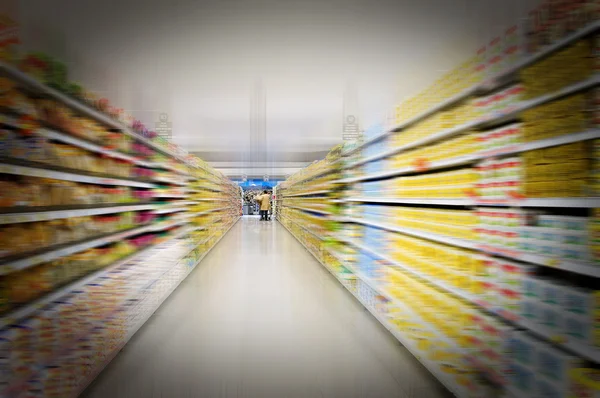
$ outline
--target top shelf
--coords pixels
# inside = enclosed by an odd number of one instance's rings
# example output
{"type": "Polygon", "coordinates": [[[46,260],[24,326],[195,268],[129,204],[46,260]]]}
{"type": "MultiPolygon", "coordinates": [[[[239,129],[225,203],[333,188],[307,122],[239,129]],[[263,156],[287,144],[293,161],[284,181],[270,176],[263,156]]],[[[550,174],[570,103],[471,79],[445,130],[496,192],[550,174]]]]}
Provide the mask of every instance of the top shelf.
{"type": "Polygon", "coordinates": [[[594,74],[584,80],[570,85],[548,94],[543,95],[529,100],[522,101],[514,106],[502,111],[489,114],[456,126],[445,129],[419,139],[391,149],[386,150],[355,162],[345,165],[346,170],[352,168],[398,154],[405,151],[413,149],[420,146],[431,144],[438,141],[447,139],[473,129],[488,128],[504,123],[517,120],[522,112],[532,108],[575,93],[592,88],[600,84],[600,74],[594,74]]]}
{"type": "Polygon", "coordinates": [[[141,136],[118,121],[101,112],[96,110],[85,104],[62,93],[40,82],[10,65],[0,61],[0,74],[7,76],[17,81],[31,89],[50,97],[58,101],[80,113],[112,128],[118,130],[166,155],[170,156],[188,165],[192,165],[183,154],[179,154],[167,148],[162,147],[145,137],[141,136]]]}
{"type": "Polygon", "coordinates": [[[336,171],[336,170],[335,166],[340,163],[342,162],[342,158],[340,158],[328,164],[329,167],[324,170],[322,170],[305,178],[295,181],[290,185],[288,186],[279,186],[278,190],[279,189],[283,190],[284,189],[288,189],[297,184],[311,180],[322,176],[336,171]]]}
{"type": "Polygon", "coordinates": [[[384,133],[377,136],[373,137],[349,151],[342,154],[342,156],[348,156],[372,144],[385,138],[389,135],[394,132],[400,131],[421,120],[474,95],[488,93],[510,82],[520,70],[557,51],[567,46],[577,40],[591,34],[600,29],[600,21],[597,21],[584,28],[567,36],[532,55],[527,56],[519,62],[494,76],[467,89],[435,105],[423,112],[399,124],[392,127],[384,133]]]}

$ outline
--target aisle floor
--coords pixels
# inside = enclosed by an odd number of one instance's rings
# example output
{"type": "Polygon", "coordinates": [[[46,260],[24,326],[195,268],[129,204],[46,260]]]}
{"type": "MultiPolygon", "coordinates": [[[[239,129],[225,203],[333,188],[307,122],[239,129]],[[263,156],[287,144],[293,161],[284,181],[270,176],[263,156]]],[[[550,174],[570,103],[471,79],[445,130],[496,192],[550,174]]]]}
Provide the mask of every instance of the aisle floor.
{"type": "Polygon", "coordinates": [[[338,397],[351,398],[408,397],[433,398],[450,396],[435,380],[296,240],[277,222],[262,222],[256,217],[244,216],[161,307],[82,396],[91,398],[104,397],[208,397],[287,398],[338,397]]]}

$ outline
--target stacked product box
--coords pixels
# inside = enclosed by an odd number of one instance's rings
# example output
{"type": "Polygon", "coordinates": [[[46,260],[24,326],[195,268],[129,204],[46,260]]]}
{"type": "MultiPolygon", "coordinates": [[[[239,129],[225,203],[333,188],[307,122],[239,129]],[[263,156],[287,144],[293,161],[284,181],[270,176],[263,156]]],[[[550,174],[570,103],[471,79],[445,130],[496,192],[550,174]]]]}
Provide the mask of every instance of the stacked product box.
{"type": "Polygon", "coordinates": [[[481,132],[478,138],[481,150],[484,152],[492,152],[499,151],[517,146],[523,142],[523,130],[521,122],[481,132]]]}
{"type": "Polygon", "coordinates": [[[528,213],[519,209],[496,208],[490,207],[488,208],[479,208],[475,213],[479,219],[479,226],[476,231],[478,236],[478,240],[483,244],[510,249],[517,249],[519,245],[519,239],[518,228],[524,226],[527,222],[526,218],[528,213]]]}
{"type": "Polygon", "coordinates": [[[442,131],[453,128],[471,121],[477,117],[479,111],[474,101],[463,101],[458,104],[437,113],[424,119],[412,124],[405,129],[392,135],[390,141],[391,146],[396,148],[413,143],[441,132],[442,131]]]}
{"type": "Polygon", "coordinates": [[[367,204],[362,207],[362,216],[367,220],[378,222],[384,222],[392,215],[394,211],[394,207],[388,206],[383,206],[377,205],[367,204]]]}
{"type": "Polygon", "coordinates": [[[534,338],[528,333],[517,331],[510,336],[509,343],[508,365],[509,375],[508,382],[512,389],[527,396],[561,398],[567,396],[571,381],[570,373],[583,365],[583,361],[575,356],[569,354],[552,346],[546,342],[534,338]]]}
{"type": "MultiPolygon", "coordinates": [[[[362,156],[366,158],[373,156],[388,149],[388,142],[387,138],[382,138],[367,146],[362,149],[362,156]]],[[[385,129],[383,125],[379,124],[372,127],[368,129],[364,132],[364,140],[368,141],[385,133],[385,129]]]]}
{"type": "Polygon", "coordinates": [[[520,157],[514,157],[497,160],[490,159],[484,161],[479,164],[477,169],[480,176],[480,181],[477,185],[476,194],[483,199],[496,200],[500,201],[513,199],[522,195],[522,161],[520,157]]]}
{"type": "Polygon", "coordinates": [[[531,265],[494,257],[485,256],[485,265],[489,276],[487,278],[487,284],[482,291],[485,296],[484,300],[490,304],[506,318],[514,320],[520,318],[521,306],[524,299],[526,282],[531,278],[533,278],[536,270],[536,266],[531,265]]]}
{"type": "Polygon", "coordinates": [[[525,141],[533,141],[552,138],[568,134],[577,133],[598,127],[599,101],[598,89],[593,89],[586,92],[574,94],[566,97],[531,108],[523,112],[522,117],[524,129],[523,136],[525,141]]]}
{"type": "Polygon", "coordinates": [[[387,159],[383,159],[370,162],[366,163],[362,166],[362,170],[364,174],[372,174],[381,172],[387,169],[388,165],[389,159],[385,158],[387,159]]]}
{"type": "Polygon", "coordinates": [[[485,56],[485,52],[479,52],[478,54],[468,59],[451,71],[445,74],[441,77],[429,87],[417,95],[404,101],[402,104],[396,107],[396,123],[399,124],[415,116],[438,103],[459,93],[483,79],[485,75],[485,66],[480,67],[486,63],[485,56]]]}
{"type": "Polygon", "coordinates": [[[513,86],[506,88],[484,97],[482,97],[475,101],[474,105],[476,114],[489,116],[490,115],[495,115],[507,113],[516,108],[524,98],[525,89],[522,85],[518,84],[513,86]]]}
{"type": "Polygon", "coordinates": [[[374,251],[380,253],[386,248],[390,235],[387,231],[380,229],[372,227],[365,227],[364,232],[362,240],[364,243],[366,245],[374,251]]]}
{"type": "Polygon", "coordinates": [[[503,35],[500,35],[492,39],[487,46],[485,53],[487,60],[485,68],[486,76],[493,77],[516,64],[520,60],[524,53],[526,44],[525,40],[524,27],[521,25],[514,25],[506,30],[503,35]]]}
{"type": "Polygon", "coordinates": [[[391,258],[403,266],[430,277],[465,292],[477,293],[477,278],[482,272],[483,264],[480,257],[474,256],[471,251],[429,241],[400,234],[392,234],[387,251],[391,254],[391,258]]]}
{"type": "Polygon", "coordinates": [[[514,328],[508,325],[497,318],[473,309],[467,313],[468,320],[472,327],[467,330],[468,344],[469,349],[467,354],[471,359],[476,361],[475,367],[478,371],[483,372],[486,376],[497,384],[505,384],[508,378],[507,359],[508,350],[509,350],[508,340],[514,331],[514,328]]]}
{"type": "Polygon", "coordinates": [[[537,217],[537,221],[535,225],[523,226],[519,228],[520,251],[570,260],[589,262],[593,260],[589,236],[589,221],[587,217],[578,217],[551,215],[546,215],[542,214],[537,217]]]}
{"type": "Polygon", "coordinates": [[[472,155],[478,152],[482,148],[479,135],[475,133],[468,132],[445,141],[429,146],[403,152],[391,157],[387,166],[392,169],[400,169],[409,167],[419,171],[426,171],[429,167],[431,163],[462,156],[472,155]]]}
{"type": "Polygon", "coordinates": [[[600,396],[600,381],[599,383],[600,373],[597,369],[591,368],[579,368],[571,370],[569,393],[575,397],[591,397],[596,398],[600,396]]]}
{"type": "Polygon", "coordinates": [[[385,181],[371,181],[365,182],[360,184],[360,193],[365,196],[385,196],[388,191],[389,193],[390,189],[389,183],[385,181]]]}
{"type": "Polygon", "coordinates": [[[522,156],[523,162],[524,194],[528,197],[572,197],[589,196],[592,191],[593,181],[591,177],[591,157],[595,158],[596,154],[591,152],[589,143],[585,141],[526,152],[522,156]]]}
{"type": "Polygon", "coordinates": [[[459,300],[447,294],[419,281],[396,269],[389,269],[388,274],[388,291],[400,302],[404,304],[401,309],[400,314],[405,314],[406,318],[399,316],[395,323],[420,354],[435,364],[438,369],[450,379],[462,385],[470,385],[473,381],[475,374],[470,367],[464,365],[465,355],[475,347],[472,339],[465,338],[467,333],[471,333],[473,326],[470,307],[459,300]]]}
{"type": "Polygon", "coordinates": [[[525,88],[525,94],[527,98],[532,98],[556,91],[562,88],[581,81],[591,76],[595,71],[596,61],[594,57],[597,55],[595,51],[596,40],[596,36],[592,36],[578,41],[563,49],[553,53],[537,62],[521,70],[520,75],[521,80],[525,88]]]}
{"type": "Polygon", "coordinates": [[[408,177],[402,177],[391,180],[395,184],[395,197],[414,198],[462,198],[469,197],[470,193],[474,191],[479,178],[479,174],[475,169],[469,168],[459,169],[459,170],[440,172],[408,177]]]}
{"type": "Polygon", "coordinates": [[[537,51],[551,43],[561,39],[569,34],[578,30],[597,20],[600,14],[600,10],[597,3],[593,0],[582,0],[578,1],[560,0],[545,0],[536,8],[529,13],[527,32],[527,50],[530,54],[537,51]]]}
{"type": "Polygon", "coordinates": [[[440,210],[424,208],[414,208],[397,206],[393,208],[393,223],[398,226],[427,231],[435,234],[451,236],[462,239],[471,240],[476,240],[476,229],[478,222],[477,215],[470,211],[460,210],[440,210]]]}
{"type": "Polygon", "coordinates": [[[596,322],[598,304],[598,292],[591,289],[586,289],[568,284],[551,278],[526,277],[524,284],[524,299],[521,306],[521,316],[533,324],[543,329],[560,341],[578,343],[591,348],[599,346],[600,336],[596,322]]]}

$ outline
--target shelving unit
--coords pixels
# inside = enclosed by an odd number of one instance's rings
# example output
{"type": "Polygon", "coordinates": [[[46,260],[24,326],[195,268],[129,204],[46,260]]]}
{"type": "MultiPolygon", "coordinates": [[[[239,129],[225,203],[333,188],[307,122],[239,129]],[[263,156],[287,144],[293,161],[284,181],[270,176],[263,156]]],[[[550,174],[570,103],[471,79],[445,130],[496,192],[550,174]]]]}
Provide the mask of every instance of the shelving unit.
{"type": "MultiPolygon", "coordinates": [[[[561,38],[515,59],[501,71],[484,73],[490,57],[503,53],[504,47],[487,47],[488,55],[480,55],[426,93],[397,107],[397,120],[390,127],[370,132],[361,144],[343,152],[343,158],[327,170],[325,161],[294,176],[278,187],[279,221],[450,391],[460,397],[514,397],[539,396],[569,397],[571,371],[582,368],[599,369],[600,353],[596,335],[595,302],[600,274],[600,252],[597,243],[600,220],[600,193],[597,172],[600,168],[600,131],[594,123],[600,79],[594,68],[583,62],[598,56],[591,53],[600,34],[600,21],[594,20],[561,38]],[[337,178],[324,185],[318,177],[335,173],[337,178]],[[577,75],[567,70],[573,65],[581,66],[577,75]],[[316,214],[313,202],[326,211],[316,214]],[[561,369],[554,375],[549,369],[561,369]]],[[[514,44],[508,32],[498,43],[514,44]]]]}
{"type": "Polygon", "coordinates": [[[14,337],[3,371],[11,373],[0,389],[0,397],[33,395],[76,397],[110,361],[178,285],[217,243],[239,218],[241,205],[237,186],[205,163],[173,145],[152,136],[37,81],[8,64],[0,63],[0,78],[8,91],[0,92],[3,103],[13,105],[0,109],[0,252],[0,281],[1,289],[0,334],[14,337]],[[30,331],[37,336],[33,344],[16,344],[31,336],[23,331],[30,331]],[[25,117],[32,121],[25,126],[21,120],[25,117]],[[47,112],[56,112],[53,120],[47,112]],[[50,375],[40,374],[50,368],[50,375]]]}

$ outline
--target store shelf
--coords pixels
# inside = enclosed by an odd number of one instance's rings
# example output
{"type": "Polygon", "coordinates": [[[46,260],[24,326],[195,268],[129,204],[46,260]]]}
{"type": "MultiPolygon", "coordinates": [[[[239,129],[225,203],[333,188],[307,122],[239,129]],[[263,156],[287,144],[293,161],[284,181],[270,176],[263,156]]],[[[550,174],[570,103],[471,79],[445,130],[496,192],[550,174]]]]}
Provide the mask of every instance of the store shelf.
{"type": "Polygon", "coordinates": [[[213,191],[214,192],[222,192],[224,191],[220,188],[203,186],[198,186],[200,187],[190,188],[189,191],[192,192],[213,191]]]}
{"type": "Polygon", "coordinates": [[[198,212],[192,213],[192,215],[197,216],[199,216],[208,214],[224,210],[228,209],[226,208],[217,208],[219,209],[214,209],[198,212]]]}
{"type": "Polygon", "coordinates": [[[537,265],[559,269],[593,277],[600,278],[600,266],[593,263],[588,263],[574,260],[526,253],[516,250],[495,247],[474,241],[465,240],[403,227],[398,227],[370,221],[351,218],[346,221],[351,222],[389,231],[403,234],[428,240],[453,246],[482,252],[487,254],[494,255],[537,265]]]}
{"type": "Polygon", "coordinates": [[[226,199],[216,198],[194,198],[190,201],[193,202],[215,202],[226,201],[226,199]]]}
{"type": "MultiPolygon", "coordinates": [[[[506,314],[503,310],[487,305],[475,296],[469,293],[453,287],[441,281],[415,270],[409,266],[401,262],[394,260],[355,241],[350,239],[345,239],[344,241],[360,250],[393,266],[399,268],[417,278],[440,289],[472,304],[489,314],[499,317],[504,321],[517,327],[525,329],[531,333],[547,341],[554,343],[560,339],[555,332],[541,326],[519,318],[506,314]]],[[[560,347],[589,360],[600,363],[600,350],[578,342],[566,341],[559,344],[560,347]]]]}
{"type": "Polygon", "coordinates": [[[109,234],[100,238],[94,238],[81,242],[62,245],[58,248],[45,250],[40,253],[15,260],[4,261],[0,263],[0,275],[4,275],[27,268],[86,250],[116,242],[139,234],[164,230],[186,223],[184,220],[183,222],[153,224],[134,228],[116,233],[109,234]]]}
{"type": "Polygon", "coordinates": [[[472,163],[478,159],[478,156],[472,155],[474,156],[463,156],[435,162],[428,164],[426,169],[414,167],[395,168],[394,170],[366,174],[362,176],[344,179],[337,182],[341,183],[345,184],[363,181],[382,179],[409,174],[418,173],[443,168],[468,164],[472,163]]]}
{"type": "Polygon", "coordinates": [[[372,197],[359,197],[346,199],[347,202],[379,203],[398,204],[434,205],[443,206],[456,206],[467,207],[482,206],[505,207],[536,207],[559,208],[596,208],[600,207],[600,197],[562,198],[536,198],[508,200],[464,199],[424,199],[372,197]]]}
{"type": "Polygon", "coordinates": [[[332,221],[343,223],[354,223],[354,221],[352,218],[343,216],[335,216],[330,219],[332,221]]]}
{"type": "Polygon", "coordinates": [[[197,202],[189,200],[188,200],[184,201],[180,201],[170,202],[172,203],[168,205],[164,205],[167,206],[175,205],[178,206],[184,206],[193,205],[197,202]]]}
{"type": "Polygon", "coordinates": [[[323,190],[317,190],[300,193],[285,195],[281,196],[284,198],[291,197],[293,197],[309,196],[314,195],[326,194],[330,192],[331,192],[331,190],[325,189],[323,190]]]}
{"type": "Polygon", "coordinates": [[[76,290],[109,273],[123,265],[137,258],[146,253],[156,246],[152,245],[144,248],[135,253],[120,260],[100,270],[94,272],[80,279],[59,288],[53,292],[34,301],[5,315],[0,318],[0,328],[3,328],[29,316],[45,307],[49,304],[56,301],[60,298],[76,290]]]}
{"type": "Polygon", "coordinates": [[[349,202],[380,203],[397,204],[415,204],[430,205],[453,206],[474,206],[475,202],[470,199],[425,199],[417,198],[413,199],[409,198],[374,197],[362,196],[363,197],[350,198],[346,200],[349,202]]]}
{"type": "Polygon", "coordinates": [[[568,259],[563,259],[555,257],[532,254],[527,253],[516,250],[501,248],[483,244],[478,244],[477,249],[482,252],[507,258],[543,266],[572,272],[597,278],[600,278],[600,266],[597,264],[568,259]]]}
{"type": "MultiPolygon", "coordinates": [[[[474,165],[486,159],[513,156],[529,151],[584,141],[600,139],[600,129],[595,128],[551,138],[491,149],[485,148],[475,153],[439,160],[419,162],[401,167],[358,175],[364,170],[360,166],[399,154],[411,154],[413,150],[434,145],[475,131],[486,130],[520,120],[528,110],[600,86],[600,73],[548,94],[519,102],[498,112],[494,112],[454,127],[436,131],[431,135],[392,149],[389,140],[380,142],[395,133],[414,126],[420,121],[465,100],[488,94],[518,81],[519,72],[524,68],[587,35],[600,30],[600,21],[596,21],[585,28],[529,56],[525,56],[517,63],[492,77],[480,82],[374,137],[367,138],[362,144],[343,153],[343,156],[356,155],[364,148],[378,142],[364,158],[348,158],[346,169],[356,169],[347,177],[334,182],[344,184],[387,179],[405,175],[418,175],[434,171],[474,165]]],[[[544,346],[552,346],[600,365],[600,351],[587,343],[569,338],[536,322],[530,322],[520,317],[518,312],[510,312],[499,305],[486,302],[473,290],[467,290],[450,280],[440,280],[425,267],[410,266],[391,259],[391,252],[383,249],[376,251],[362,243],[359,237],[338,238],[364,253],[370,253],[374,259],[372,265],[386,263],[440,291],[464,301],[465,309],[475,308],[544,341],[544,346]],[[422,268],[427,274],[417,271],[422,268]]],[[[561,273],[552,273],[555,279],[567,278],[577,285],[582,279],[573,277],[577,274],[600,279],[600,266],[590,261],[586,262],[539,255],[481,244],[476,238],[469,240],[442,235],[433,223],[422,226],[431,232],[420,230],[416,224],[409,228],[394,226],[394,221],[381,217],[377,222],[363,220],[358,215],[351,217],[329,217],[333,221],[359,224],[470,250],[475,257],[481,253],[565,271],[561,273]]],[[[539,208],[550,214],[573,214],[566,209],[600,209],[600,197],[537,198],[498,200],[474,196],[447,198],[418,198],[412,193],[404,193],[408,198],[394,198],[395,190],[362,193],[360,185],[349,185],[345,194],[352,198],[341,200],[328,198],[327,203],[378,203],[435,207],[455,207],[473,211],[475,207],[504,207],[539,208]]],[[[380,286],[376,278],[371,279],[344,261],[338,253],[331,253],[357,278],[376,292],[387,298],[395,306],[401,305],[380,286]]],[[[459,396],[486,396],[476,385],[471,393],[461,389],[459,396]]],[[[296,196],[308,196],[297,181],[288,185],[289,191],[302,192],[296,196]]],[[[368,309],[385,324],[384,310],[368,309]]],[[[454,381],[454,377],[441,373],[435,374],[443,382],[445,377],[454,381]]],[[[287,224],[298,234],[303,236],[296,224],[287,224]]],[[[334,271],[323,265],[344,284],[334,271]]],[[[523,396],[509,392],[505,395],[517,397],[523,396]]],[[[314,251],[313,255],[319,259],[321,253],[314,251]]],[[[440,365],[436,364],[429,364],[434,369],[440,365]]]]}
{"type": "Polygon", "coordinates": [[[587,36],[595,32],[600,29],[600,21],[594,21],[587,26],[553,43],[548,45],[535,53],[526,57],[514,65],[499,73],[495,76],[479,84],[479,91],[485,92],[489,92],[497,89],[514,79],[519,71],[524,68],[533,64],[543,58],[551,54],[564,48],[578,40],[587,36]]]}
{"type": "Polygon", "coordinates": [[[395,155],[401,152],[432,143],[441,140],[450,138],[460,133],[466,132],[475,129],[490,127],[517,119],[522,112],[532,108],[570,94],[590,88],[600,84],[600,74],[597,74],[585,80],[568,86],[555,92],[530,100],[522,102],[508,109],[450,128],[443,130],[410,143],[395,147],[347,165],[347,169],[395,155]]]}
{"type": "Polygon", "coordinates": [[[523,101],[510,109],[488,115],[478,121],[477,128],[486,128],[491,127],[514,120],[516,120],[521,113],[527,110],[568,95],[574,94],[580,91],[592,88],[600,84],[600,74],[596,74],[580,82],[575,83],[554,92],[529,100],[523,101]]]}
{"type": "Polygon", "coordinates": [[[465,300],[473,304],[478,304],[478,300],[468,293],[452,287],[425,274],[419,272],[404,264],[379,253],[353,240],[347,239],[345,242],[374,257],[382,260],[389,264],[401,269],[422,280],[437,287],[438,288],[444,291],[452,294],[457,297],[465,300]]]}
{"type": "Polygon", "coordinates": [[[125,161],[142,166],[149,167],[150,163],[136,157],[122,153],[118,151],[107,149],[99,145],[71,135],[48,128],[36,130],[36,134],[40,135],[48,139],[72,145],[96,153],[109,157],[125,161]]]}
{"type": "Polygon", "coordinates": [[[166,214],[180,212],[189,210],[189,208],[185,207],[168,207],[164,208],[160,207],[153,211],[154,214],[166,214]]]}
{"type": "MultiPolygon", "coordinates": [[[[428,360],[422,356],[411,341],[407,339],[381,314],[364,302],[361,299],[356,293],[349,290],[342,279],[316,255],[282,223],[281,223],[288,232],[297,239],[297,240],[331,275],[351,294],[358,300],[361,305],[370,312],[372,316],[390,332],[417,360],[450,391],[457,397],[464,397],[465,395],[461,388],[453,383],[441,372],[436,364],[428,360]]],[[[352,267],[344,266],[348,269],[357,277],[363,281],[368,285],[376,292],[381,295],[389,297],[389,295],[381,293],[379,288],[369,279],[360,274],[355,273],[352,267]]],[[[394,299],[394,304],[397,305],[398,300],[394,299]]]]}
{"type": "Polygon", "coordinates": [[[393,148],[387,150],[358,161],[347,165],[346,168],[352,168],[374,161],[398,154],[398,153],[435,142],[440,140],[449,138],[458,134],[464,132],[477,128],[482,123],[480,120],[476,120],[465,123],[461,125],[446,129],[412,142],[393,148]]]}
{"type": "Polygon", "coordinates": [[[370,139],[349,151],[342,154],[345,157],[350,155],[373,143],[381,140],[388,136],[393,132],[400,131],[413,124],[444,109],[472,96],[478,94],[488,93],[499,88],[508,82],[508,80],[522,69],[555,52],[567,46],[577,40],[581,38],[589,35],[600,29],[600,22],[596,21],[579,30],[527,57],[493,77],[464,90],[454,96],[435,105],[415,116],[405,121],[394,126],[384,133],[370,139]]]}
{"type": "Polygon", "coordinates": [[[101,112],[96,110],[80,101],[70,97],[40,82],[8,64],[4,62],[0,62],[0,74],[7,76],[29,89],[58,101],[63,104],[83,115],[91,118],[109,127],[119,130],[128,135],[136,140],[145,144],[164,154],[168,155],[186,164],[189,164],[184,154],[179,154],[152,141],[136,133],[124,125],[120,122],[101,112]]]}
{"type": "MultiPolygon", "coordinates": [[[[344,159],[340,158],[328,164],[328,167],[327,167],[322,170],[303,178],[293,182],[293,185],[297,185],[297,184],[311,180],[336,171],[337,169],[333,166],[335,166],[343,161],[343,160],[344,159]]],[[[290,188],[288,187],[280,187],[281,190],[284,190],[290,188]]]]}
{"type": "Polygon", "coordinates": [[[154,177],[153,180],[154,181],[169,184],[181,186],[187,186],[188,184],[187,182],[173,179],[169,178],[162,177],[158,176],[160,177],[154,177]]]}
{"type": "Polygon", "coordinates": [[[554,138],[546,139],[523,144],[514,145],[509,147],[491,151],[485,151],[466,156],[461,156],[439,161],[429,163],[426,167],[409,167],[397,168],[393,170],[375,173],[366,174],[362,176],[345,179],[337,181],[339,183],[350,183],[388,178],[398,176],[409,174],[422,173],[445,168],[470,164],[492,157],[504,156],[511,155],[533,150],[600,138],[600,129],[593,129],[585,131],[566,135],[554,138]]]}
{"type": "Polygon", "coordinates": [[[150,318],[154,313],[188,276],[213,248],[217,246],[220,241],[239,220],[239,217],[235,222],[234,221],[215,243],[209,248],[206,251],[186,273],[181,279],[177,281],[167,293],[158,301],[156,306],[144,316],[142,318],[127,334],[125,338],[118,347],[111,352],[103,363],[96,367],[92,373],[85,378],[85,379],[71,396],[71,398],[78,398],[83,392],[125,346],[129,341],[150,318]]]}
{"type": "Polygon", "coordinates": [[[556,146],[600,138],[600,129],[591,129],[581,132],[573,133],[547,139],[539,140],[515,145],[508,147],[490,151],[484,151],[475,155],[477,160],[481,160],[493,157],[511,155],[528,151],[556,146]]]}
{"type": "Polygon", "coordinates": [[[350,221],[355,223],[369,226],[389,231],[421,238],[453,246],[474,250],[477,248],[477,243],[473,241],[470,241],[422,231],[409,228],[395,226],[353,218],[350,221]]]}
{"type": "Polygon", "coordinates": [[[332,213],[322,210],[313,209],[304,207],[294,206],[285,205],[281,207],[286,207],[313,213],[324,215],[331,215],[332,213]]]}
{"type": "Polygon", "coordinates": [[[31,212],[10,213],[0,214],[0,225],[5,224],[20,223],[42,221],[75,217],[89,216],[127,212],[138,211],[153,210],[157,209],[157,205],[147,204],[141,205],[113,205],[105,207],[76,209],[62,210],[58,210],[31,212]]]}
{"type": "Polygon", "coordinates": [[[317,239],[322,241],[326,239],[325,238],[317,233],[318,232],[313,231],[301,224],[297,222],[286,217],[281,217],[286,219],[290,222],[296,225],[300,228],[317,238],[317,239]]]}
{"type": "Polygon", "coordinates": [[[187,198],[188,195],[182,193],[170,192],[155,192],[154,195],[155,198],[187,198]]]}
{"type": "Polygon", "coordinates": [[[8,174],[61,180],[101,185],[127,186],[131,187],[148,188],[156,188],[154,184],[123,179],[97,177],[67,172],[48,170],[47,168],[26,166],[10,163],[6,163],[7,159],[0,159],[0,174],[8,174]]]}
{"type": "MultiPolygon", "coordinates": [[[[169,250],[170,248],[166,246],[167,242],[163,242],[158,244],[147,247],[139,251],[135,254],[125,259],[119,260],[117,263],[92,274],[63,288],[60,296],[55,298],[59,298],[75,292],[81,288],[120,269],[129,262],[141,260],[140,256],[145,260],[149,260],[156,259],[154,255],[148,253],[154,252],[155,255],[157,249],[169,250]]],[[[54,365],[65,358],[74,348],[73,344],[85,337],[98,325],[93,324],[81,332],[78,336],[59,348],[57,352],[44,362],[46,367],[49,364],[54,365]]],[[[40,372],[41,368],[36,368],[29,372],[26,376],[16,380],[12,380],[6,388],[0,392],[1,396],[16,396],[25,386],[27,381],[40,372]]],[[[108,315],[103,319],[108,319],[122,311],[127,311],[126,307],[141,295],[143,288],[137,288],[136,290],[128,293],[127,297],[122,299],[119,305],[108,315]]],[[[183,236],[183,232],[170,237],[169,241],[177,238],[183,236]]],[[[171,270],[178,265],[180,260],[168,269],[171,270]]],[[[45,297],[46,304],[50,304],[49,297],[45,297]]],[[[39,308],[34,308],[35,312],[45,306],[41,305],[39,308]]],[[[110,355],[107,357],[112,360],[113,356],[110,355]]],[[[95,377],[98,373],[92,372],[95,377]]]]}
{"type": "Polygon", "coordinates": [[[600,207],[600,197],[584,197],[580,198],[536,198],[517,200],[505,201],[479,199],[474,203],[478,206],[509,207],[536,207],[559,208],[596,208],[600,207]]]}
{"type": "Polygon", "coordinates": [[[147,167],[154,168],[168,170],[188,178],[193,178],[192,174],[188,172],[180,170],[176,167],[170,165],[166,163],[156,162],[149,162],[147,167]]]}

